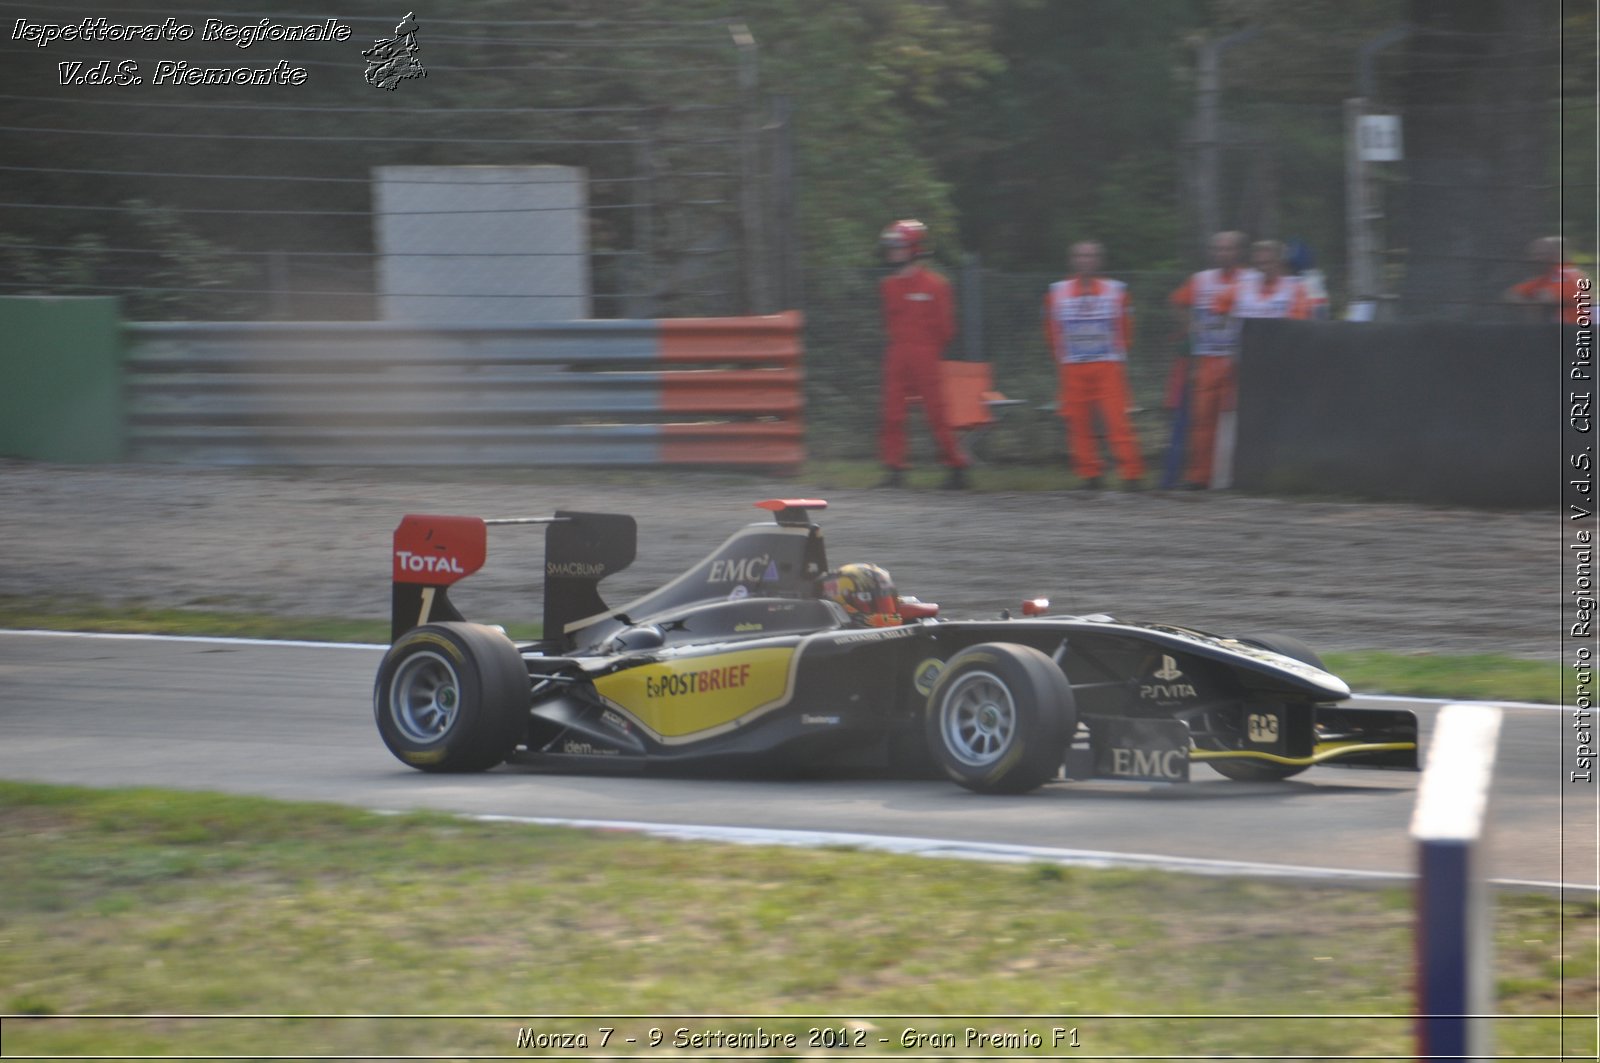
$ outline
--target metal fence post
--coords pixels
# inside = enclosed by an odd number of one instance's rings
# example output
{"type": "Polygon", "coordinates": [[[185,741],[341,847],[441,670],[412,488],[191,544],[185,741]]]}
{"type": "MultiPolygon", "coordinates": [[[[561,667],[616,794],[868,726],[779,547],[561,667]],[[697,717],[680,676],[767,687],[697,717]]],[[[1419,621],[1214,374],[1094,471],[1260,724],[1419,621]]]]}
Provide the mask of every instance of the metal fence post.
{"type": "Polygon", "coordinates": [[[802,305],[803,298],[798,221],[796,211],[794,159],[793,100],[789,95],[777,95],[772,98],[772,164],[771,168],[773,225],[771,244],[777,282],[775,286],[779,310],[794,309],[802,305]]]}
{"type": "Polygon", "coordinates": [[[270,292],[271,314],[276,320],[291,320],[293,315],[290,292],[292,288],[291,275],[287,254],[280,250],[273,250],[267,256],[268,285],[270,292]]]}
{"type": "Polygon", "coordinates": [[[1360,127],[1368,102],[1376,93],[1376,53],[1404,39],[1411,31],[1406,27],[1396,27],[1370,40],[1360,48],[1357,66],[1357,96],[1344,101],[1346,169],[1346,219],[1349,296],[1352,304],[1371,302],[1370,315],[1375,319],[1384,313],[1378,225],[1382,215],[1377,205],[1377,190],[1372,180],[1370,164],[1362,157],[1360,127]]]}
{"type": "Polygon", "coordinates": [[[1360,96],[1345,100],[1346,213],[1349,296],[1351,304],[1375,302],[1379,295],[1370,225],[1369,189],[1366,163],[1361,159],[1360,140],[1361,119],[1365,112],[1366,100],[1360,96]]]}
{"type": "Polygon", "coordinates": [[[960,325],[965,359],[971,361],[984,361],[984,352],[983,292],[982,288],[983,274],[981,259],[977,254],[968,254],[963,259],[960,276],[961,318],[960,325]]]}
{"type": "Polygon", "coordinates": [[[758,95],[758,59],[757,42],[745,23],[733,23],[729,27],[738,52],[739,66],[738,77],[741,101],[740,166],[741,173],[740,206],[744,269],[744,312],[751,315],[769,310],[768,264],[763,231],[761,160],[761,132],[760,101],[758,95]]]}
{"type": "Polygon", "coordinates": [[[628,300],[633,304],[628,316],[653,318],[658,311],[656,295],[659,289],[654,252],[654,203],[656,195],[655,145],[656,127],[654,116],[648,116],[643,123],[642,135],[636,147],[637,180],[635,187],[633,210],[634,238],[637,268],[626,286],[638,294],[628,300]]]}
{"type": "Polygon", "coordinates": [[[1216,39],[1207,39],[1200,44],[1197,65],[1197,88],[1194,130],[1198,151],[1196,179],[1197,213],[1201,230],[1201,245],[1224,224],[1221,202],[1221,158],[1222,138],[1220,113],[1221,81],[1221,57],[1225,51],[1260,34],[1260,27],[1249,27],[1216,39]]]}

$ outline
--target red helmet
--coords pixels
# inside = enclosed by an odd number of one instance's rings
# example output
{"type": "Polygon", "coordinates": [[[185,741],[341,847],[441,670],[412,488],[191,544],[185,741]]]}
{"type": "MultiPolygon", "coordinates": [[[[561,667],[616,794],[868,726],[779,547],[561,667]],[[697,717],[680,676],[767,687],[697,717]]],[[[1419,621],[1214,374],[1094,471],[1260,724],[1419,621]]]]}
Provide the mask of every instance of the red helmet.
{"type": "Polygon", "coordinates": [[[903,249],[911,252],[907,260],[923,257],[930,253],[930,243],[926,224],[914,219],[903,219],[892,223],[883,230],[880,236],[880,248],[886,255],[890,252],[903,249]]]}

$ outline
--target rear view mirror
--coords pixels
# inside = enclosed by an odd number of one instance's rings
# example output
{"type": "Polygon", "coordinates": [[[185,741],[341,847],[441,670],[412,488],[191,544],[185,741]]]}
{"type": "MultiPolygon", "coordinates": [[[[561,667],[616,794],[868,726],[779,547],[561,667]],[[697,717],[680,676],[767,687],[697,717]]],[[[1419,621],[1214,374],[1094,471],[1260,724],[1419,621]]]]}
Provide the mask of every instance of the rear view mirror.
{"type": "Polygon", "coordinates": [[[658,625],[650,624],[626,629],[613,637],[604,652],[631,652],[656,649],[664,645],[666,640],[665,631],[658,625]]]}

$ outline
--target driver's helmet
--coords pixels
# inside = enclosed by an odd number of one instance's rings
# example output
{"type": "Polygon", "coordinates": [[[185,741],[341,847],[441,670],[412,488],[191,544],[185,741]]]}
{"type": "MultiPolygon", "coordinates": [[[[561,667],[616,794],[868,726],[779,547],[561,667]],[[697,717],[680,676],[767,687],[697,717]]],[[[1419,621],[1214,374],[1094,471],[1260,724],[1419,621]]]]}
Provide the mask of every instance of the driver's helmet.
{"type": "Polygon", "coordinates": [[[850,562],[824,575],[822,579],[822,597],[840,605],[855,623],[876,627],[896,626],[903,622],[898,612],[898,599],[892,578],[887,570],[874,564],[850,562]]]}

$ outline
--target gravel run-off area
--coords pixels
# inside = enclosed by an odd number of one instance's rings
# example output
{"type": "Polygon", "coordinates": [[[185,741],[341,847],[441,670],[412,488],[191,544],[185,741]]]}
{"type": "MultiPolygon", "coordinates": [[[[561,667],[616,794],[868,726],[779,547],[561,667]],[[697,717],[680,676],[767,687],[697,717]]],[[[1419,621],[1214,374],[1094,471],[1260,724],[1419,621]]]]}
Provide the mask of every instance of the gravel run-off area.
{"type": "MultiPolygon", "coordinates": [[[[751,504],[766,497],[824,497],[831,505],[820,517],[833,563],[872,561],[890,568],[902,593],[941,603],[947,616],[991,616],[1029,596],[1048,595],[1059,611],[1161,621],[1228,634],[1288,633],[1325,650],[1374,649],[1442,653],[1498,652],[1554,659],[1561,651],[1563,531],[1560,514],[1249,497],[1225,493],[1024,493],[828,490],[802,480],[690,473],[409,472],[401,470],[232,470],[170,466],[69,466],[0,461],[0,594],[333,617],[387,617],[390,534],[405,512],[537,517],[562,509],[633,513],[639,524],[638,560],[601,587],[608,600],[618,604],[674,576],[743,523],[771,519],[751,504]]],[[[501,623],[538,619],[542,530],[491,529],[489,564],[451,594],[470,619],[501,623]]]]}

